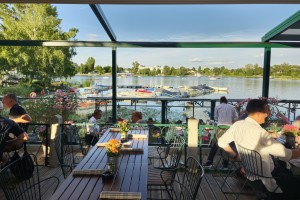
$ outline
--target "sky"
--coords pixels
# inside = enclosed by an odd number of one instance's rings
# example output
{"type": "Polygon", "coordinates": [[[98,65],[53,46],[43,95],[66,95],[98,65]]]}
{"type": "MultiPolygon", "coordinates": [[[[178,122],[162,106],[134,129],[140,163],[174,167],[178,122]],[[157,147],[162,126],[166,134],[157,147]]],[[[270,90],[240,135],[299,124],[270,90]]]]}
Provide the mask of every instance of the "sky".
{"type": "MultiPolygon", "coordinates": [[[[292,5],[287,5],[100,5],[118,41],[149,41],[154,42],[158,41],[177,42],[260,42],[262,37],[269,31],[299,10],[300,10],[300,5],[292,5]]],[[[238,68],[243,67],[247,64],[257,64],[263,67],[263,58],[264,50],[261,48],[250,49],[244,48],[204,48],[200,49],[168,48],[117,48],[117,65],[121,67],[131,68],[134,61],[149,67],[157,65],[163,66],[167,65],[177,68],[181,66],[192,68],[193,67],[198,68],[199,66],[212,68],[224,66],[228,68],[238,68]]],[[[58,4],[53,6],[57,7],[58,17],[62,20],[61,27],[64,32],[74,27],[79,29],[76,39],[80,41],[111,41],[95,16],[89,5],[80,5],[58,4]]],[[[85,63],[88,57],[93,57],[96,61],[96,65],[106,66],[107,65],[111,66],[111,48],[89,47],[76,48],[77,54],[72,60],[78,64],[85,63]]],[[[271,65],[286,63],[300,65],[300,49],[272,49],[271,56],[271,65]]]]}

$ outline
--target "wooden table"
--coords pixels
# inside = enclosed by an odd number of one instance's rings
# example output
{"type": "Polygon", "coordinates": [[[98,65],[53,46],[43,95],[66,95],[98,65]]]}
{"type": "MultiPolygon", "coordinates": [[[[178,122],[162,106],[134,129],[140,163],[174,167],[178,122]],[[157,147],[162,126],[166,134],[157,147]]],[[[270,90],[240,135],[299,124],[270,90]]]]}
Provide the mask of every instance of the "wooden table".
{"type": "MultiPolygon", "coordinates": [[[[108,181],[103,181],[101,176],[78,176],[74,177],[72,172],[56,191],[50,200],[59,200],[57,199],[65,200],[70,199],[95,200],[99,199],[100,193],[103,191],[111,191],[134,192],[141,192],[142,196],[142,199],[147,199],[147,190],[148,152],[148,139],[133,139],[132,148],[143,148],[143,154],[120,154],[118,170],[114,178],[108,181]]],[[[107,159],[105,147],[98,147],[95,145],[85,157],[77,166],[76,169],[107,169],[107,159]]],[[[120,139],[120,134],[117,132],[112,132],[108,129],[100,139],[98,142],[106,142],[113,138],[120,139]]],[[[146,131],[132,131],[134,132],[148,135],[148,130],[146,131]]]]}

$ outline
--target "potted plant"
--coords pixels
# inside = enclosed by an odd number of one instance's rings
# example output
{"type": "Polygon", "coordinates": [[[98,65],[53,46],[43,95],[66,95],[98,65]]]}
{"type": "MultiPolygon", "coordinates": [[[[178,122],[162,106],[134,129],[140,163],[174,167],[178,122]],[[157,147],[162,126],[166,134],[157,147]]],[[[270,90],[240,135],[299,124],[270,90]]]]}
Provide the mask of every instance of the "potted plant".
{"type": "Polygon", "coordinates": [[[295,148],[295,144],[296,142],[295,138],[297,137],[299,132],[299,128],[295,126],[290,124],[287,124],[283,126],[282,130],[282,134],[285,135],[286,139],[286,143],[285,144],[286,148],[295,148]]]}
{"type": "Polygon", "coordinates": [[[128,120],[124,120],[122,121],[118,121],[118,126],[120,129],[121,134],[121,138],[122,142],[123,142],[127,141],[128,133],[128,132],[130,129],[129,123],[128,120]]]}
{"type": "Polygon", "coordinates": [[[116,139],[110,139],[108,143],[105,145],[106,149],[107,157],[108,170],[114,173],[116,172],[118,165],[120,155],[121,143],[116,139]]]}

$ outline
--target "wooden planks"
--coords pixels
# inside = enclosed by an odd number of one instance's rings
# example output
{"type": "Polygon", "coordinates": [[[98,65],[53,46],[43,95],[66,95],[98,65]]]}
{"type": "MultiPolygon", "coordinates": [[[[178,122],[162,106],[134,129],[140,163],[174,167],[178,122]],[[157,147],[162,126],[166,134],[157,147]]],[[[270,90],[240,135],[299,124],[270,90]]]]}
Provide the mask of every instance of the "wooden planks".
{"type": "MultiPolygon", "coordinates": [[[[114,180],[104,181],[101,176],[89,176],[75,177],[71,174],[58,189],[51,198],[52,200],[65,199],[86,199],[97,200],[102,190],[109,191],[136,192],[141,192],[143,200],[147,198],[147,189],[148,147],[148,138],[140,138],[138,139],[133,139],[132,148],[140,148],[144,149],[143,154],[129,154],[125,153],[120,155],[118,170],[113,179],[114,180]]],[[[105,147],[100,147],[94,146],[81,162],[77,165],[76,169],[107,169],[106,165],[107,161],[106,151],[105,147]]],[[[121,134],[108,131],[100,138],[99,143],[108,142],[111,138],[119,139],[121,134]]]]}

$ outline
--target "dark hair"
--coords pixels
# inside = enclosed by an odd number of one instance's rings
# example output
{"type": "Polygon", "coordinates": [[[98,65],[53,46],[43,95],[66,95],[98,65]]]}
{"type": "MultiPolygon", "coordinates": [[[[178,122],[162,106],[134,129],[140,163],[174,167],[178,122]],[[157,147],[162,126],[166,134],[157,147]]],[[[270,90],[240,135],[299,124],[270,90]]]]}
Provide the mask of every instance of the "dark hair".
{"type": "Polygon", "coordinates": [[[102,111],[98,109],[94,110],[93,116],[94,115],[95,115],[99,113],[102,115],[102,111]]]}
{"type": "Polygon", "coordinates": [[[266,108],[267,102],[263,100],[257,99],[253,99],[249,101],[246,108],[246,112],[249,114],[255,113],[258,112],[266,113],[267,112],[266,108]]]}
{"type": "Polygon", "coordinates": [[[223,95],[220,99],[220,103],[226,103],[227,105],[228,101],[227,98],[224,96],[223,95]]]}

